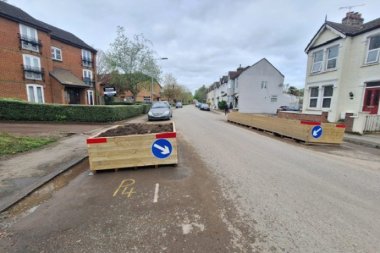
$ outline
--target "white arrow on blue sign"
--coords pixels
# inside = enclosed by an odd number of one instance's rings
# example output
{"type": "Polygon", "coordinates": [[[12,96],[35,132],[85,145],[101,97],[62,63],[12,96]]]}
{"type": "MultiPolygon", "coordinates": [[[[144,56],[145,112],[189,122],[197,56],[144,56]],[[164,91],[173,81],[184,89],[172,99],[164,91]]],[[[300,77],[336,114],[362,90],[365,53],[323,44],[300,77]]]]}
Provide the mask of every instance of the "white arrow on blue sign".
{"type": "Polygon", "coordinates": [[[157,139],[157,140],[153,142],[151,149],[152,149],[152,153],[155,157],[160,159],[164,159],[170,156],[172,152],[172,146],[170,142],[168,140],[164,139],[157,139]]]}
{"type": "Polygon", "coordinates": [[[318,125],[313,127],[311,133],[312,131],[312,136],[317,139],[320,138],[323,133],[323,130],[321,126],[318,125]]]}

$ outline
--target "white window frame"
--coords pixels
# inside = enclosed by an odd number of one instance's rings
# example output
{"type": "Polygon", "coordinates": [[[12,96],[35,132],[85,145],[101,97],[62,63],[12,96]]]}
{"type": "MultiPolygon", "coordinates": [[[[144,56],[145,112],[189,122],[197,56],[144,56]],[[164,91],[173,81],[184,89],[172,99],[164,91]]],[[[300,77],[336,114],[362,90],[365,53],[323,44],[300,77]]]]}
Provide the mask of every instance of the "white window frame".
{"type": "MultiPolygon", "coordinates": [[[[38,34],[37,29],[27,26],[23,24],[19,24],[20,36],[24,36],[28,38],[34,39],[37,43],[38,41],[38,34]],[[26,34],[24,33],[23,28],[25,28],[26,32],[26,34]]],[[[22,48],[22,49],[31,50],[29,51],[39,52],[39,45],[35,46],[33,46],[29,43],[23,41],[21,42],[22,48]]]]}
{"type": "Polygon", "coordinates": [[[333,70],[337,69],[338,60],[339,54],[339,45],[336,45],[326,48],[326,62],[325,69],[328,70],[333,70]],[[333,48],[334,48],[336,47],[338,51],[336,56],[331,58],[329,58],[329,50],[333,48]],[[335,60],[335,66],[330,68],[328,66],[329,62],[333,60],[335,60]]]}
{"type": "Polygon", "coordinates": [[[83,80],[84,82],[87,77],[91,77],[90,78],[91,83],[93,80],[93,73],[92,71],[87,69],[83,69],[83,80]],[[85,73],[89,73],[89,76],[87,74],[85,73]]]}
{"type": "Polygon", "coordinates": [[[323,73],[330,71],[332,71],[337,70],[339,58],[341,44],[339,43],[337,44],[329,45],[322,48],[315,49],[315,50],[311,52],[311,62],[310,73],[311,75],[323,73]],[[337,47],[337,55],[338,56],[329,58],[329,49],[336,47],[337,47]],[[314,56],[318,53],[322,53],[322,60],[315,62],[316,57],[314,56]],[[328,68],[328,62],[333,60],[337,61],[336,62],[334,67],[328,68]]]}
{"type": "Polygon", "coordinates": [[[271,98],[271,102],[273,103],[277,103],[278,99],[278,96],[276,95],[272,95],[271,98]]]}
{"type": "Polygon", "coordinates": [[[309,92],[308,109],[313,110],[321,110],[325,111],[331,109],[332,103],[333,102],[334,90],[335,85],[330,83],[329,84],[325,84],[316,86],[310,86],[309,88],[309,92]],[[332,89],[332,95],[330,96],[326,96],[324,95],[325,89],[325,87],[331,87],[332,89]],[[329,107],[323,107],[323,103],[324,99],[330,99],[330,103],[329,107]],[[318,95],[312,97],[312,92],[310,91],[314,88],[317,88],[318,90],[318,95]],[[315,107],[311,107],[310,104],[311,99],[316,99],[316,105],[315,107]]]}
{"type": "Polygon", "coordinates": [[[332,100],[334,92],[334,85],[324,85],[322,86],[321,99],[321,108],[324,110],[329,109],[331,108],[332,100]],[[325,96],[325,91],[326,87],[330,87],[332,88],[332,92],[331,96],[325,96]],[[325,99],[330,99],[330,103],[329,107],[323,107],[323,103],[325,99]]]}
{"type": "MultiPolygon", "coordinates": [[[[23,62],[24,66],[28,66],[34,68],[40,68],[38,69],[42,70],[41,66],[41,62],[39,57],[33,55],[23,54],[23,62]],[[37,59],[38,64],[37,65],[39,66],[29,65],[26,64],[27,58],[30,58],[30,62],[35,62],[32,60],[37,59]]],[[[25,72],[24,75],[25,79],[34,80],[42,80],[42,74],[40,74],[40,77],[36,78],[35,76],[39,74],[32,74],[32,76],[29,76],[27,75],[31,73],[25,72]]]]}
{"type": "Polygon", "coordinates": [[[52,46],[51,49],[51,56],[53,60],[62,61],[63,61],[62,50],[59,48],[52,46]],[[59,57],[58,59],[58,56],[57,52],[59,52],[60,59],[59,57]]]}
{"type": "Polygon", "coordinates": [[[320,87],[318,86],[312,86],[310,87],[309,88],[309,99],[308,108],[313,109],[318,109],[319,107],[319,103],[320,91],[320,87]],[[313,88],[317,88],[318,90],[318,95],[312,97],[312,90],[313,88]],[[315,107],[311,107],[311,99],[315,99],[317,100],[316,105],[315,107]]]}
{"type": "Polygon", "coordinates": [[[42,85],[34,84],[27,84],[26,87],[27,94],[28,100],[29,102],[36,103],[40,103],[44,104],[45,103],[44,94],[44,89],[42,85]],[[42,101],[36,101],[36,97],[38,100],[37,88],[40,88],[41,90],[42,97],[42,101]],[[31,101],[32,99],[29,89],[29,87],[32,87],[33,89],[33,95],[34,101],[31,101]]]}
{"type": "Polygon", "coordinates": [[[379,62],[380,54],[380,47],[378,48],[373,49],[371,50],[369,49],[370,45],[371,39],[375,37],[380,37],[380,34],[375,34],[375,35],[368,37],[368,42],[366,55],[365,64],[370,64],[377,63],[379,62]],[[368,58],[369,54],[373,52],[374,52],[378,53],[376,54],[376,58],[374,61],[370,61],[369,63],[368,58]]]}
{"type": "Polygon", "coordinates": [[[318,73],[322,72],[323,68],[324,56],[324,50],[323,49],[313,52],[312,63],[311,69],[311,73],[318,73]],[[322,60],[316,62],[315,59],[317,58],[315,57],[317,53],[321,53],[322,55],[322,60]],[[317,66],[319,66],[319,68],[317,69],[314,68],[317,66]]]}
{"type": "Polygon", "coordinates": [[[262,81],[261,84],[261,89],[266,89],[267,87],[267,81],[262,81]]]}
{"type": "MultiPolygon", "coordinates": [[[[92,56],[91,51],[83,49],[82,50],[82,60],[85,59],[90,60],[88,61],[92,61],[92,56]]],[[[83,66],[88,67],[92,67],[92,65],[90,64],[84,64],[83,60],[82,62],[83,66]]]]}
{"type": "Polygon", "coordinates": [[[94,105],[94,91],[92,90],[87,90],[87,101],[88,105],[94,105]]]}

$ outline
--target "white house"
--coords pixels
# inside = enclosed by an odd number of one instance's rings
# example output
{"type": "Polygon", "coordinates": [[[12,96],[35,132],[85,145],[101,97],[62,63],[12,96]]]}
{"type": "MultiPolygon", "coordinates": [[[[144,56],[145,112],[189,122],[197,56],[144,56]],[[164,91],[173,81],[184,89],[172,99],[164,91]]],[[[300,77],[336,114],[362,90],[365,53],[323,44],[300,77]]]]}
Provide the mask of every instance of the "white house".
{"type": "Polygon", "coordinates": [[[298,100],[293,95],[285,94],[283,89],[284,83],[284,75],[277,69],[265,58],[264,58],[251,66],[244,69],[235,79],[235,89],[238,88],[238,106],[239,112],[246,113],[267,113],[274,114],[280,106],[288,106],[293,104],[298,105],[298,100]]]}
{"type": "Polygon", "coordinates": [[[239,66],[236,71],[229,71],[228,74],[228,105],[231,105],[232,103],[232,107],[235,109],[238,109],[239,107],[239,82],[238,78],[241,73],[249,67],[242,68],[244,67],[239,66]]]}
{"type": "Polygon", "coordinates": [[[360,13],[354,12],[348,12],[340,24],[326,20],[307,46],[305,50],[308,56],[303,108],[303,113],[315,114],[324,111],[329,112],[328,120],[334,122],[345,118],[345,113],[350,113],[359,114],[366,111],[370,114],[380,114],[379,108],[380,86],[380,66],[379,62],[380,48],[380,18],[364,23],[360,13]]]}
{"type": "Polygon", "coordinates": [[[218,104],[220,101],[224,101],[228,102],[227,89],[228,91],[228,81],[227,76],[223,76],[218,82],[214,82],[208,89],[207,98],[207,103],[209,103],[212,109],[213,108],[218,108],[218,104]]]}

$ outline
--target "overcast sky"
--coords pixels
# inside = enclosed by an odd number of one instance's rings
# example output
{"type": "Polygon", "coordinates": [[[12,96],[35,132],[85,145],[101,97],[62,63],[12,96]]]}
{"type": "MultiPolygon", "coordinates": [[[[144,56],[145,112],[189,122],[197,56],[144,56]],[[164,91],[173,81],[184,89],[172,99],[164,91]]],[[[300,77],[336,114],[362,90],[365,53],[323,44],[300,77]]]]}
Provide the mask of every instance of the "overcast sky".
{"type": "Polygon", "coordinates": [[[312,1],[298,0],[154,0],[14,0],[7,0],[11,4],[17,6],[36,18],[70,32],[76,35],[94,48],[106,51],[116,35],[117,25],[124,26],[129,36],[140,33],[153,42],[153,48],[157,53],[157,57],[169,57],[164,61],[158,61],[163,73],[172,73],[180,84],[187,86],[192,92],[203,84],[209,85],[240,65],[244,66],[251,65],[265,57],[285,75],[285,83],[301,88],[304,84],[306,68],[306,55],[303,50],[323,23],[326,15],[329,21],[340,22],[348,10],[339,7],[366,4],[352,9],[361,13],[366,22],[380,17],[380,0],[318,0],[312,1]]]}

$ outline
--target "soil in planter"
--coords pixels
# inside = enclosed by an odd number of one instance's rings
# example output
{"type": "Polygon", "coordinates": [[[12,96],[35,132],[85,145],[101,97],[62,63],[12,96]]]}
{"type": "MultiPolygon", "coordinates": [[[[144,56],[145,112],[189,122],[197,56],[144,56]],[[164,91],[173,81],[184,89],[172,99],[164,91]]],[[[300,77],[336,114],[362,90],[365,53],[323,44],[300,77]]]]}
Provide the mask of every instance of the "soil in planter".
{"type": "Polygon", "coordinates": [[[172,124],[147,124],[135,123],[131,123],[112,129],[100,134],[98,137],[106,137],[121,136],[126,135],[145,134],[155,133],[168,132],[172,132],[173,128],[172,124]]]}

